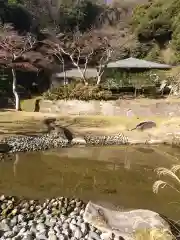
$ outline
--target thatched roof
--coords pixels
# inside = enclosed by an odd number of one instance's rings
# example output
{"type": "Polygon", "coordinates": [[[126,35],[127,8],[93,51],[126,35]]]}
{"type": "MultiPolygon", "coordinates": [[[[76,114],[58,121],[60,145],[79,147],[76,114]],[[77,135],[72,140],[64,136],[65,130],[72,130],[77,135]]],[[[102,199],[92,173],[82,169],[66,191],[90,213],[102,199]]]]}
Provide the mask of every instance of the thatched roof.
{"type": "Polygon", "coordinates": [[[157,63],[150,61],[148,61],[131,57],[126,59],[120,60],[113,62],[108,63],[107,66],[109,68],[137,68],[154,69],[168,69],[172,68],[172,66],[165,64],[157,63]]]}

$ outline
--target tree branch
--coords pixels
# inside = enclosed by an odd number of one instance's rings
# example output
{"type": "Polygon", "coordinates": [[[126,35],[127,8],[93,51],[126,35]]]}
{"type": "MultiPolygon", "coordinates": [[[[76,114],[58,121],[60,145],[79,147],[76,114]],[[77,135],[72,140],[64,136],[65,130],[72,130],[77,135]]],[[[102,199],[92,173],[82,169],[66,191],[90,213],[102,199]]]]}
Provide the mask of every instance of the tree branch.
{"type": "Polygon", "coordinates": [[[14,63],[18,64],[17,59],[20,57],[26,52],[31,50],[36,42],[35,38],[33,39],[32,35],[28,34],[25,36],[20,35],[15,31],[13,30],[11,26],[6,26],[6,25],[0,29],[0,48],[4,50],[4,55],[2,53],[2,57],[4,56],[5,60],[6,59],[10,58],[9,59],[6,64],[6,65],[10,67],[12,72],[12,77],[13,81],[12,84],[12,88],[15,99],[15,106],[16,110],[20,111],[20,101],[19,96],[17,90],[17,85],[16,72],[14,68],[14,63]]]}
{"type": "Polygon", "coordinates": [[[86,56],[83,70],[81,69],[80,65],[81,53],[81,49],[79,47],[76,49],[71,53],[68,52],[62,47],[58,44],[57,46],[57,50],[56,54],[62,54],[62,53],[68,56],[71,60],[72,64],[76,67],[77,67],[77,68],[79,72],[80,73],[85,85],[88,85],[88,80],[87,82],[86,75],[87,67],[89,60],[93,54],[93,49],[91,49],[91,52],[86,56]],[[76,58],[75,55],[76,51],[77,53],[76,58]]]}
{"type": "Polygon", "coordinates": [[[101,79],[105,69],[106,68],[109,61],[111,57],[112,53],[113,52],[111,48],[108,48],[108,50],[107,48],[100,59],[99,64],[97,68],[97,80],[96,84],[99,85],[101,81],[101,79]]]}

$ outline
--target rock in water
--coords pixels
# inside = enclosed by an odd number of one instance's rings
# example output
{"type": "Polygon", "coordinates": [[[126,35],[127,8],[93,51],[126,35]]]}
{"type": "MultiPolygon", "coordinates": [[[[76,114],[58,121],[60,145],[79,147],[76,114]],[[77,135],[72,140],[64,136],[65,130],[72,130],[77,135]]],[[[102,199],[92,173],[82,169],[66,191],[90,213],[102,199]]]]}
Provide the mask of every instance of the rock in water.
{"type": "Polygon", "coordinates": [[[140,209],[129,211],[113,211],[111,210],[95,204],[91,202],[89,202],[86,207],[85,210],[83,217],[85,221],[101,231],[108,234],[113,234],[117,237],[122,237],[125,239],[134,239],[134,232],[145,229],[162,229],[165,231],[170,231],[170,227],[166,220],[159,215],[158,213],[148,210],[140,209]]]}
{"type": "Polygon", "coordinates": [[[0,143],[0,153],[5,153],[9,152],[12,148],[13,147],[6,143],[0,143]]]}
{"type": "Polygon", "coordinates": [[[130,130],[133,131],[131,130],[136,130],[137,129],[142,131],[148,129],[152,128],[157,126],[155,122],[151,121],[145,121],[140,123],[134,128],[130,130]]]}
{"type": "Polygon", "coordinates": [[[71,145],[86,145],[86,143],[85,139],[80,137],[75,137],[77,138],[73,138],[71,143],[73,144],[71,145]]]}

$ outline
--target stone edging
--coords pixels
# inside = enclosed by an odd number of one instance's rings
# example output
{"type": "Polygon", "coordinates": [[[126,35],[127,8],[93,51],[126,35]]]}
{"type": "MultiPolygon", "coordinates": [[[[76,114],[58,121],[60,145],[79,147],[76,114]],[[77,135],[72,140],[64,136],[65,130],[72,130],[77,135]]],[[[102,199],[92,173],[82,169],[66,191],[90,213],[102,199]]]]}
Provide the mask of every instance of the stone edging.
{"type": "Polygon", "coordinates": [[[167,117],[171,116],[176,117],[180,116],[180,112],[179,101],[174,102],[170,100],[150,100],[146,101],[146,99],[133,100],[129,100],[119,99],[120,100],[104,101],[92,100],[88,101],[72,100],[60,100],[54,101],[46,100],[42,100],[40,104],[40,112],[47,113],[72,116],[80,116],[78,115],[84,116],[93,115],[108,116],[119,116],[123,117],[132,116],[144,117],[151,118],[152,116],[157,117],[167,117]]]}
{"type": "Polygon", "coordinates": [[[153,139],[149,140],[143,139],[129,139],[122,133],[118,134],[117,134],[109,136],[105,136],[85,135],[85,137],[77,137],[73,139],[71,143],[68,142],[68,140],[56,134],[47,134],[39,135],[34,137],[28,136],[14,136],[8,137],[4,139],[0,142],[0,153],[6,153],[7,151],[3,150],[3,143],[7,149],[7,145],[10,146],[10,150],[8,150],[9,153],[21,152],[42,151],[50,149],[57,148],[76,146],[78,145],[85,146],[100,146],[125,145],[148,144],[172,144],[172,140],[171,142],[165,141],[162,139],[153,139]]]}

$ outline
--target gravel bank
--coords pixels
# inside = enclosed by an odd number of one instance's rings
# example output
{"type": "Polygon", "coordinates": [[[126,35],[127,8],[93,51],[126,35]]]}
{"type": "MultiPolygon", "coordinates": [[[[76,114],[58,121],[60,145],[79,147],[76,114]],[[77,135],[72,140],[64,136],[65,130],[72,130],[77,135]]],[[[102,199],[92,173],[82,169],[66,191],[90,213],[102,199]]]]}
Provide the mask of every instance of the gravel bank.
{"type": "Polygon", "coordinates": [[[13,136],[6,138],[1,141],[1,143],[5,143],[11,146],[12,149],[9,152],[13,153],[18,152],[25,152],[46,150],[51,148],[66,147],[68,144],[68,140],[66,139],[64,139],[60,136],[53,134],[42,134],[44,135],[34,136],[13,136]]]}
{"type": "Polygon", "coordinates": [[[14,136],[3,139],[0,143],[0,144],[3,143],[8,144],[11,148],[9,152],[13,153],[18,152],[40,151],[41,151],[54,148],[62,147],[66,147],[74,145],[119,145],[126,144],[128,143],[128,139],[122,134],[118,134],[110,136],[92,136],[88,135],[76,141],[75,141],[71,144],[68,143],[68,140],[56,134],[42,134],[44,135],[34,136],[35,137],[29,136],[14,136]]]}
{"type": "Polygon", "coordinates": [[[58,198],[48,199],[45,201],[40,203],[40,202],[32,200],[20,200],[14,197],[6,197],[2,195],[0,198],[0,239],[18,239],[29,240],[34,239],[43,240],[47,239],[50,240],[54,240],[58,239],[63,240],[76,240],[80,239],[97,240],[103,239],[102,233],[98,230],[83,221],[83,215],[86,204],[78,199],[70,199],[62,197],[58,198]]]}

